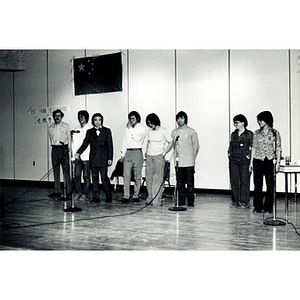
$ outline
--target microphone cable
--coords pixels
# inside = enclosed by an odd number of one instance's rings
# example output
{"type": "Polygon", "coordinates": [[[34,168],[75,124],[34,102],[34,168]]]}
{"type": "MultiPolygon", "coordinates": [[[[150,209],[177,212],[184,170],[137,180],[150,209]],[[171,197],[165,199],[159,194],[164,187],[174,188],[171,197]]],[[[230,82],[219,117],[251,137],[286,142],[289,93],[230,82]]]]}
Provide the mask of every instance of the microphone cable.
{"type": "MultiPolygon", "coordinates": [[[[72,223],[82,221],[86,221],[102,219],[107,218],[120,217],[128,215],[132,215],[137,213],[150,206],[150,205],[157,196],[165,183],[166,176],[164,173],[163,181],[158,190],[158,191],[148,204],[147,204],[136,210],[131,212],[121,213],[113,215],[107,215],[95,217],[83,218],[74,220],[58,221],[44,223],[40,223],[27,225],[21,225],[18,223],[5,224],[1,223],[1,226],[4,226],[5,228],[12,229],[17,229],[35,227],[49,225],[72,223]]],[[[44,200],[45,198],[40,199],[40,200],[44,200]]],[[[59,201],[56,202],[60,203],[59,201]]],[[[34,200],[30,200],[33,201],[35,201],[34,200]]],[[[39,200],[35,200],[37,201],[39,201],[39,200]]]]}
{"type": "MultiPolygon", "coordinates": [[[[53,166],[37,181],[40,182],[41,182],[51,174],[56,166],[60,165],[64,158],[70,153],[71,149],[72,148],[70,148],[57,163],[53,166]]],[[[20,195],[11,200],[4,204],[4,206],[6,206],[11,203],[14,202],[27,194],[36,188],[36,186],[32,186],[26,190],[20,195]]]]}

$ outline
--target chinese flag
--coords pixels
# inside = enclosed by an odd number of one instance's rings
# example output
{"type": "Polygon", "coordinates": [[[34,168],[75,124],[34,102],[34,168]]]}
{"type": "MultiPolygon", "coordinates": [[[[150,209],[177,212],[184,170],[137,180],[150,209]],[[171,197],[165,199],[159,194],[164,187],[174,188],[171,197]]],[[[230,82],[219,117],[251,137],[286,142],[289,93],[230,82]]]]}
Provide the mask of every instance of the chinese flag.
{"type": "Polygon", "coordinates": [[[102,93],[122,91],[122,69],[121,52],[118,53],[91,57],[79,58],[73,60],[74,76],[75,95],[102,93]]]}

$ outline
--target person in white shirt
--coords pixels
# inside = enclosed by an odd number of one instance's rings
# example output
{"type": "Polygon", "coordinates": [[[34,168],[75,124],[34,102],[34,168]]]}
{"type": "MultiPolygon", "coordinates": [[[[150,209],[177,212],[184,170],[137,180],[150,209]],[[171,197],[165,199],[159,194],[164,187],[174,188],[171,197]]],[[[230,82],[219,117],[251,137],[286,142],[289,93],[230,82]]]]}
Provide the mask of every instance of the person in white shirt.
{"type": "Polygon", "coordinates": [[[132,110],[128,115],[128,121],[123,139],[121,154],[121,159],[124,163],[124,170],[123,174],[124,180],[124,190],[123,199],[119,201],[122,203],[129,203],[130,193],[130,182],[132,170],[133,170],[135,183],[134,186],[133,202],[139,202],[139,193],[141,185],[142,170],[143,164],[143,151],[144,143],[146,135],[146,129],[140,124],[141,118],[138,112],[132,110]]]}
{"type": "Polygon", "coordinates": [[[161,127],[161,123],[159,117],[154,113],[150,113],[146,118],[146,123],[149,128],[147,136],[146,157],[146,180],[147,186],[148,196],[146,200],[146,204],[151,204],[154,206],[160,206],[163,192],[164,172],[166,163],[165,159],[165,155],[172,149],[173,145],[171,135],[165,127],[161,127]]]}
{"type": "Polygon", "coordinates": [[[52,112],[54,122],[49,127],[49,137],[52,148],[51,154],[55,185],[54,186],[54,192],[48,196],[56,198],[61,197],[60,178],[60,164],[64,170],[66,194],[67,199],[71,199],[72,187],[71,189],[70,170],[70,157],[69,153],[70,137],[70,128],[68,124],[62,121],[64,114],[61,110],[57,109],[52,112]]]}
{"type": "MultiPolygon", "coordinates": [[[[79,159],[75,159],[74,184],[75,182],[75,195],[76,199],[80,200],[88,200],[88,192],[90,187],[91,181],[90,176],[91,174],[89,162],[89,157],[90,147],[88,146],[85,151],[81,154],[79,159]],[[81,177],[83,177],[83,188],[81,182],[81,177]]],[[[88,124],[89,118],[89,113],[85,110],[80,110],[78,113],[78,120],[80,125],[76,127],[71,131],[72,141],[73,141],[72,146],[73,157],[77,151],[82,144],[85,137],[88,129],[92,128],[92,126],[88,124]]]]}

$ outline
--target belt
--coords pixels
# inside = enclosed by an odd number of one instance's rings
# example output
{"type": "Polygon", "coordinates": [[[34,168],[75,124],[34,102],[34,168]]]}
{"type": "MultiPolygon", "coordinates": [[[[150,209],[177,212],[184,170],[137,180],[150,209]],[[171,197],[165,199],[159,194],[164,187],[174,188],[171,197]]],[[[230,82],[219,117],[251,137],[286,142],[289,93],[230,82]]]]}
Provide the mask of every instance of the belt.
{"type": "Polygon", "coordinates": [[[66,145],[52,145],[52,147],[57,148],[62,148],[68,146],[68,144],[64,144],[66,145]]]}
{"type": "Polygon", "coordinates": [[[126,150],[131,151],[140,151],[143,149],[139,148],[129,148],[126,150]]]}

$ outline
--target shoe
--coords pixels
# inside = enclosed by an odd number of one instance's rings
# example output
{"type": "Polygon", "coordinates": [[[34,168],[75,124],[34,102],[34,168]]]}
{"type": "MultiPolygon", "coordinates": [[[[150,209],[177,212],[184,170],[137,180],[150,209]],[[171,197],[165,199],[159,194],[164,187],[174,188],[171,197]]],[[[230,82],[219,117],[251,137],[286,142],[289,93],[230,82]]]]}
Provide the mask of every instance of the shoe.
{"type": "Polygon", "coordinates": [[[130,200],[126,198],[122,198],[124,199],[120,200],[121,203],[126,204],[124,203],[129,203],[130,201],[130,200]]]}
{"type": "Polygon", "coordinates": [[[133,203],[136,203],[140,202],[139,198],[133,198],[133,203]]]}
{"type": "Polygon", "coordinates": [[[53,197],[54,198],[61,197],[61,194],[56,192],[54,192],[50,194],[49,193],[48,197],[53,197]]]}
{"type": "Polygon", "coordinates": [[[178,205],[180,206],[184,206],[186,204],[183,202],[179,202],[178,205]]]}
{"type": "Polygon", "coordinates": [[[274,212],[271,210],[267,210],[269,211],[264,211],[265,213],[272,214],[274,212]]]}
{"type": "Polygon", "coordinates": [[[249,205],[245,204],[240,204],[240,207],[244,209],[249,209],[250,208],[249,205]]]}
{"type": "Polygon", "coordinates": [[[92,203],[99,203],[102,201],[98,198],[93,198],[91,202],[92,203]]]}
{"type": "Polygon", "coordinates": [[[192,203],[188,203],[188,207],[194,207],[194,204],[192,203]]]}
{"type": "Polygon", "coordinates": [[[104,201],[107,203],[111,203],[112,201],[112,199],[110,198],[108,198],[104,201]]]}
{"type": "Polygon", "coordinates": [[[72,200],[72,194],[70,193],[71,194],[67,194],[66,197],[67,200],[72,200]]]}
{"type": "Polygon", "coordinates": [[[255,209],[254,208],[253,213],[262,213],[264,211],[255,209]]]}
{"type": "Polygon", "coordinates": [[[233,202],[232,202],[230,206],[231,208],[236,207],[239,205],[237,204],[233,202]]]}

